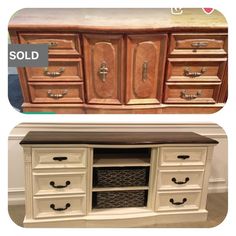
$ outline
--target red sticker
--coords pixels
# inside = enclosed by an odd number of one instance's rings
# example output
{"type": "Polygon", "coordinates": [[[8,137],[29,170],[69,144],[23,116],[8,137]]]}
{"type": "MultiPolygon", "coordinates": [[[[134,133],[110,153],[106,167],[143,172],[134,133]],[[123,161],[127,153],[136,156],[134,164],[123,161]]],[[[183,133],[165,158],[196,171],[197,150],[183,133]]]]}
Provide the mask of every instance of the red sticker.
{"type": "Polygon", "coordinates": [[[206,14],[210,14],[213,13],[214,9],[212,8],[202,8],[203,10],[206,14]]]}

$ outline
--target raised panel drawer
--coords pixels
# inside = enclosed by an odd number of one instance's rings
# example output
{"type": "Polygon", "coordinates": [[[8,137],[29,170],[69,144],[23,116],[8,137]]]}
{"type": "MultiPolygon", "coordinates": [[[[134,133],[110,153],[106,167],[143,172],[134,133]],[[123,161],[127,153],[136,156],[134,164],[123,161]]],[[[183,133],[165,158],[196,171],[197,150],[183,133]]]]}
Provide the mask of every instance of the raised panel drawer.
{"type": "Polygon", "coordinates": [[[222,80],[224,73],[226,63],[226,59],[208,59],[210,58],[204,59],[189,59],[169,58],[168,61],[168,70],[167,81],[170,82],[194,82],[192,83],[199,82],[219,82],[222,80]]]}
{"type": "Polygon", "coordinates": [[[174,211],[193,210],[198,210],[200,205],[201,195],[201,191],[182,191],[180,192],[161,192],[157,193],[156,202],[156,211],[174,211]]]}
{"type": "Polygon", "coordinates": [[[40,169],[59,168],[86,168],[87,150],[86,148],[33,148],[32,151],[32,165],[33,169],[40,169]]]}
{"type": "Polygon", "coordinates": [[[34,182],[33,187],[34,195],[40,196],[38,195],[65,194],[81,194],[86,193],[86,172],[73,172],[65,173],[67,172],[56,173],[52,172],[48,173],[40,173],[36,172],[38,173],[33,173],[34,182]]]}
{"type": "Polygon", "coordinates": [[[84,99],[83,88],[83,83],[67,82],[29,82],[29,87],[31,98],[32,103],[83,103],[84,99]]]}
{"type": "Polygon", "coordinates": [[[186,147],[182,146],[184,147],[164,147],[160,148],[160,166],[192,166],[197,165],[202,166],[205,164],[207,152],[207,148],[205,147],[186,147]]]}
{"type": "Polygon", "coordinates": [[[49,55],[61,55],[65,56],[72,55],[80,55],[81,53],[81,49],[79,35],[77,34],[72,34],[52,33],[20,33],[19,38],[20,36],[20,42],[23,44],[47,44],[49,48],[49,55]]]}
{"type": "Polygon", "coordinates": [[[202,187],[204,170],[161,170],[159,171],[158,180],[158,190],[169,190],[188,189],[201,189],[202,187]]]}
{"type": "Polygon", "coordinates": [[[203,104],[213,104],[217,102],[217,100],[219,89],[219,85],[215,84],[208,85],[206,84],[183,84],[185,83],[179,84],[173,84],[167,83],[165,89],[165,94],[164,103],[169,103],[192,104],[196,103],[197,104],[205,103],[203,104]]]}
{"type": "Polygon", "coordinates": [[[85,215],[86,211],[86,199],[85,195],[75,195],[77,196],[55,197],[35,197],[34,200],[34,205],[33,209],[34,213],[34,218],[38,219],[39,218],[46,218],[61,217],[65,217],[78,216],[85,215]]]}
{"type": "Polygon", "coordinates": [[[80,59],[73,60],[63,59],[59,60],[59,59],[54,60],[50,59],[48,67],[27,67],[26,70],[28,81],[41,81],[39,82],[48,81],[52,82],[55,81],[83,81],[82,68],[82,60],[80,59]]]}
{"type": "Polygon", "coordinates": [[[185,54],[194,55],[204,55],[209,54],[218,55],[216,54],[222,55],[226,55],[227,53],[227,35],[225,34],[190,34],[181,33],[177,34],[172,34],[171,36],[171,40],[170,49],[169,53],[173,55],[187,55],[185,54]]]}

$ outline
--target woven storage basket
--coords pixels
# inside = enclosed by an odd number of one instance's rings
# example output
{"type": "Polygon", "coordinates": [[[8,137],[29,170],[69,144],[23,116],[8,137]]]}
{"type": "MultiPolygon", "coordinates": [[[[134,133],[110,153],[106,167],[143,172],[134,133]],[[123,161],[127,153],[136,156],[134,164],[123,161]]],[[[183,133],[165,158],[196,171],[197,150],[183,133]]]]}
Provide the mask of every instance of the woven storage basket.
{"type": "Polygon", "coordinates": [[[103,168],[94,168],[93,173],[93,186],[96,187],[118,187],[137,186],[146,186],[148,185],[149,173],[149,167],[111,167],[105,168],[101,167],[103,168]]]}
{"type": "Polygon", "coordinates": [[[93,208],[113,208],[132,207],[143,207],[147,205],[147,197],[148,191],[146,190],[139,190],[135,191],[131,190],[133,191],[119,191],[99,192],[94,192],[93,195],[93,208]]]}

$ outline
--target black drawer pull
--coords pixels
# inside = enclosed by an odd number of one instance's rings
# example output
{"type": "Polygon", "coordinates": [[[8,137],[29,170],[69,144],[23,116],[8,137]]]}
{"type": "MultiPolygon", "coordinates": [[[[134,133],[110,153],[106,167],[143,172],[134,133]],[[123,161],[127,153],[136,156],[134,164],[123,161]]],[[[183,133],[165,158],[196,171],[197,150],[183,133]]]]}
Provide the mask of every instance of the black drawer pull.
{"type": "Polygon", "coordinates": [[[65,208],[55,208],[55,204],[51,204],[50,207],[52,209],[55,211],[65,211],[66,210],[71,206],[70,203],[67,203],[65,206],[65,208]]]}
{"type": "Polygon", "coordinates": [[[65,184],[66,185],[55,185],[55,182],[53,181],[51,181],[50,184],[53,188],[62,189],[60,188],[65,188],[71,184],[71,182],[70,181],[66,181],[65,184]]]}
{"type": "Polygon", "coordinates": [[[174,182],[176,184],[180,185],[185,184],[190,180],[188,176],[187,178],[186,176],[185,181],[177,181],[176,178],[172,178],[172,182],[174,182]]]}
{"type": "Polygon", "coordinates": [[[53,157],[53,160],[56,161],[63,161],[69,159],[66,157],[53,157]]]}
{"type": "Polygon", "coordinates": [[[184,204],[187,200],[187,198],[183,198],[182,202],[175,202],[173,198],[172,197],[169,201],[174,205],[180,205],[184,204]]]}
{"type": "Polygon", "coordinates": [[[182,160],[188,159],[191,157],[188,155],[178,155],[177,158],[180,159],[184,159],[182,160]]]}

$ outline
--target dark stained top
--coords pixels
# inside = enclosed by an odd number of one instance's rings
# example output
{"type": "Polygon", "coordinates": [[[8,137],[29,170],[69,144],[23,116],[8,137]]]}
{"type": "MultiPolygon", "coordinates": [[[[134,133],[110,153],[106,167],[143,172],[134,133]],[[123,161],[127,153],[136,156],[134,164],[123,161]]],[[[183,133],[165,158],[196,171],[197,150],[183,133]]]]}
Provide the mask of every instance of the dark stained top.
{"type": "Polygon", "coordinates": [[[24,144],[88,144],[123,145],[158,144],[216,144],[219,142],[213,139],[191,132],[129,132],[47,132],[31,131],[26,135],[20,143],[21,145],[24,144]]]}

